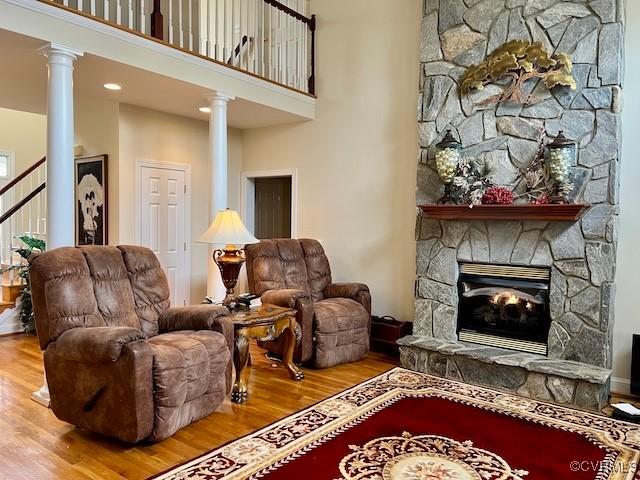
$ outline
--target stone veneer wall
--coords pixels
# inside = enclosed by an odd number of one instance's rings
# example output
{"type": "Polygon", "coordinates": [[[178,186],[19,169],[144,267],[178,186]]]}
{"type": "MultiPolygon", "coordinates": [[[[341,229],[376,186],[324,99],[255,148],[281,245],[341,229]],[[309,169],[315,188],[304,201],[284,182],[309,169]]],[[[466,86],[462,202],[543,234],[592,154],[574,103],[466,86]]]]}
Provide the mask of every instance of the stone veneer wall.
{"type": "Polygon", "coordinates": [[[417,245],[417,270],[415,336],[456,341],[458,260],[552,266],[551,306],[552,324],[549,339],[549,357],[610,368],[612,360],[613,307],[619,192],[620,119],[623,54],[623,0],[425,0],[422,30],[420,91],[418,105],[420,141],[417,204],[436,202],[443,192],[433,161],[433,147],[449,127],[458,133],[467,155],[487,159],[494,168],[494,180],[499,184],[513,185],[518,172],[533,159],[537,147],[536,140],[542,127],[550,138],[563,129],[566,135],[579,143],[577,164],[572,173],[576,187],[572,199],[594,205],[579,223],[433,221],[418,216],[416,229],[417,245]],[[457,82],[467,66],[481,61],[496,47],[511,39],[528,39],[542,42],[549,51],[569,53],[573,60],[578,90],[558,89],[551,92],[533,82],[527,87],[543,101],[528,107],[510,104],[478,106],[478,102],[499,91],[499,87],[491,86],[460,100],[457,82]]]}

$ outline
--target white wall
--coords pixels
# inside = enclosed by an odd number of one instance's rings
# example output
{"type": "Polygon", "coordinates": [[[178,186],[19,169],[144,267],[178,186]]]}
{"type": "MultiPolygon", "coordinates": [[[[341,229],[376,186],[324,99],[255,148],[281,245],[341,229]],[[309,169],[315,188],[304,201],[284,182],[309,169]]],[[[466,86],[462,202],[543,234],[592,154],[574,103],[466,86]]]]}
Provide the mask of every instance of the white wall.
{"type": "Polygon", "coordinates": [[[74,99],[75,144],[82,147],[84,156],[108,154],[107,168],[108,186],[108,243],[116,246],[119,242],[119,224],[118,220],[119,202],[119,187],[120,183],[118,163],[119,159],[118,140],[118,118],[120,105],[116,102],[100,99],[83,97],[79,98],[74,99]]]}
{"type": "Polygon", "coordinates": [[[18,174],[43,157],[46,152],[46,116],[37,114],[24,112],[2,108],[0,108],[0,150],[7,150],[15,153],[15,173],[18,174]]]}
{"type": "Polygon", "coordinates": [[[244,131],[243,170],[297,168],[299,173],[298,236],[316,238],[322,242],[330,259],[335,281],[359,281],[368,283],[372,291],[374,314],[391,314],[402,320],[414,320],[413,285],[415,274],[415,198],[417,142],[416,104],[418,79],[420,0],[403,0],[402,6],[391,0],[312,0],[310,10],[318,17],[317,120],[305,123],[244,131]]]}
{"type": "Polygon", "coordinates": [[[628,0],[626,8],[627,15],[625,45],[627,54],[624,93],[624,104],[622,114],[623,140],[623,149],[621,165],[621,206],[616,284],[617,285],[615,326],[614,331],[614,367],[612,389],[619,392],[627,392],[629,387],[631,352],[631,337],[633,333],[640,333],[640,309],[638,305],[638,288],[640,284],[640,256],[637,251],[640,240],[640,215],[638,211],[640,204],[640,161],[638,157],[640,150],[640,118],[637,114],[640,110],[640,63],[638,59],[639,52],[637,46],[640,42],[640,2],[628,0]]]}
{"type": "MultiPolygon", "coordinates": [[[[207,229],[210,223],[209,212],[208,135],[208,122],[186,118],[128,105],[121,104],[119,112],[119,167],[120,171],[119,186],[120,191],[119,230],[119,243],[136,243],[135,204],[135,167],[138,160],[166,163],[187,164],[191,166],[192,191],[191,217],[191,236],[193,240],[207,229]]],[[[206,293],[208,246],[192,242],[191,261],[191,301],[197,303],[203,299],[206,293]]],[[[238,209],[239,197],[239,176],[242,152],[241,137],[238,131],[229,129],[229,179],[228,191],[230,208],[238,209]]]]}

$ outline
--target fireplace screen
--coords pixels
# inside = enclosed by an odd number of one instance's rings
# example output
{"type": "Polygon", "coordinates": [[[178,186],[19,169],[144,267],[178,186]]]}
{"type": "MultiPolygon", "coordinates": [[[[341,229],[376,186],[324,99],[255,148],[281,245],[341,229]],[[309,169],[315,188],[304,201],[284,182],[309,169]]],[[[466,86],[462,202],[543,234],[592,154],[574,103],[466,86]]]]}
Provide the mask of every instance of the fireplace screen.
{"type": "Polygon", "coordinates": [[[546,268],[468,263],[460,264],[459,291],[458,332],[460,340],[534,353],[547,354],[547,341],[550,325],[549,302],[550,270],[546,268]]]}

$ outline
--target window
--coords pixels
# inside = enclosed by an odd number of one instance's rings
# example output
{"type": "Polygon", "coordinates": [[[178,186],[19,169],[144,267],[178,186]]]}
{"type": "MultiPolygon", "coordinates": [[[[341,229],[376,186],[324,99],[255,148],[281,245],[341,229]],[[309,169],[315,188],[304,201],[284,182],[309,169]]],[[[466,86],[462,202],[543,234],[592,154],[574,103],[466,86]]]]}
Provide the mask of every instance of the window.
{"type": "Polygon", "coordinates": [[[9,153],[5,152],[0,152],[0,178],[8,178],[10,174],[10,159],[11,157],[9,153]]]}

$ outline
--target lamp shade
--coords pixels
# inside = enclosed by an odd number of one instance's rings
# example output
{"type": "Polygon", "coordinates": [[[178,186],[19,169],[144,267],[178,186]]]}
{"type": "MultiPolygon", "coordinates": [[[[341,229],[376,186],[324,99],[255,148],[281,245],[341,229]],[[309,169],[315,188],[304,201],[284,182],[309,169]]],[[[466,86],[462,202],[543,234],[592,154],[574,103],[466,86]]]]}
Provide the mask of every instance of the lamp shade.
{"type": "Polygon", "coordinates": [[[233,210],[227,209],[219,211],[210,227],[200,237],[196,239],[196,242],[222,246],[231,245],[241,245],[259,243],[259,240],[254,237],[246,228],[240,218],[239,214],[233,210]]]}

